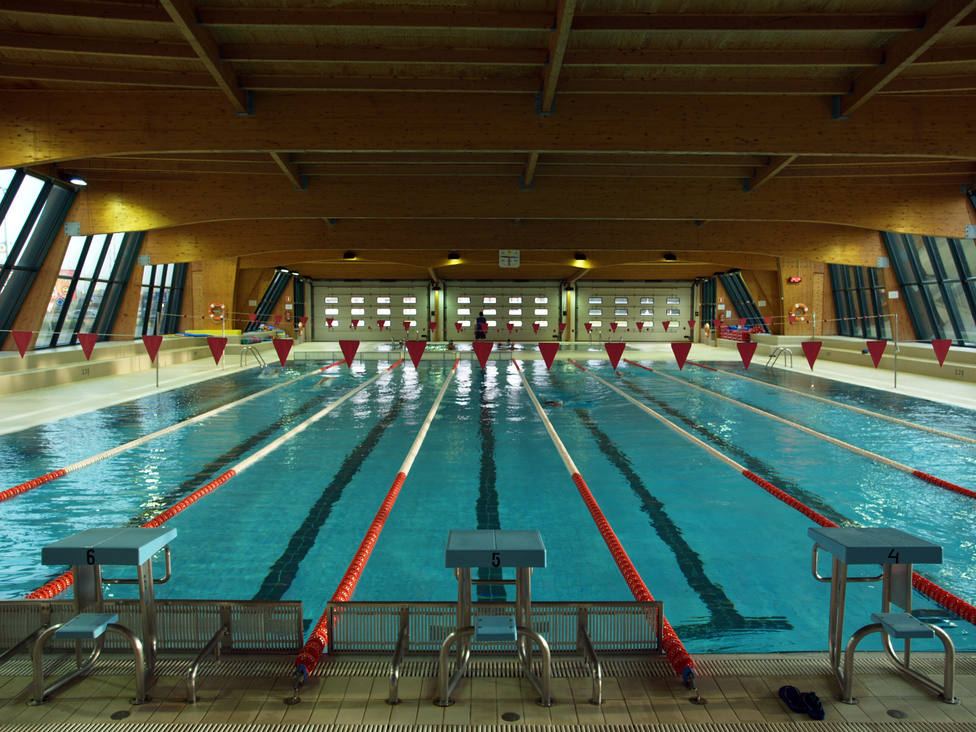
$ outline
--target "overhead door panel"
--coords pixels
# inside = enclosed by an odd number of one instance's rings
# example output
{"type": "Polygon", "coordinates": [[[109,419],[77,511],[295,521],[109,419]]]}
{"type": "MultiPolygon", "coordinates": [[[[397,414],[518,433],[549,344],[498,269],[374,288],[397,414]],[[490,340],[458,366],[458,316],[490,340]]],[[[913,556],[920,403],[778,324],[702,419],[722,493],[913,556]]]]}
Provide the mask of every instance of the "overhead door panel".
{"type": "Polygon", "coordinates": [[[426,281],[396,283],[377,281],[350,282],[316,281],[312,283],[312,341],[351,340],[385,340],[420,339],[429,336],[429,289],[426,281]],[[408,328],[404,328],[404,321],[410,324],[408,328]]]}
{"type": "Polygon", "coordinates": [[[537,342],[541,340],[552,340],[558,337],[561,309],[559,284],[555,282],[490,282],[471,281],[445,283],[445,338],[460,340],[473,340],[478,312],[483,312],[488,324],[487,338],[492,341],[537,342]]]}
{"type": "Polygon", "coordinates": [[[687,321],[695,319],[691,281],[671,282],[581,282],[577,283],[575,320],[576,328],[575,339],[581,341],[624,340],[634,342],[644,342],[684,340],[693,333],[687,321]]]}

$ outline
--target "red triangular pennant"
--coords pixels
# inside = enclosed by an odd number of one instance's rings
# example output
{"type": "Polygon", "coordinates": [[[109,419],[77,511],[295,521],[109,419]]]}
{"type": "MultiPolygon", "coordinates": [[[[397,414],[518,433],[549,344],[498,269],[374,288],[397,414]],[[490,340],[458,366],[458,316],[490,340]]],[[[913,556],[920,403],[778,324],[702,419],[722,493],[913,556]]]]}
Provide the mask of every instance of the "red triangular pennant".
{"type": "Polygon", "coordinates": [[[611,331],[612,332],[616,332],[618,326],[618,322],[610,322],[609,324],[611,331]]]}
{"type": "Polygon", "coordinates": [[[789,316],[789,321],[790,325],[795,324],[796,320],[797,319],[795,315],[791,314],[789,316]]]}
{"type": "Polygon", "coordinates": [[[622,342],[605,342],[605,348],[607,352],[613,369],[616,370],[623,353],[626,347],[626,344],[622,342]]]}
{"type": "Polygon", "coordinates": [[[151,359],[151,363],[154,363],[163,339],[162,335],[144,335],[142,339],[146,349],[147,353],[151,359]]]}
{"type": "Polygon", "coordinates": [[[473,347],[481,367],[484,369],[488,358],[493,347],[494,343],[490,341],[480,340],[474,342],[473,347]]]}
{"type": "Polygon", "coordinates": [[[873,362],[876,368],[878,367],[883,353],[887,345],[887,341],[879,340],[865,342],[869,351],[873,362]]]}
{"type": "Polygon", "coordinates": [[[758,345],[756,342],[738,342],[737,346],[741,359],[745,369],[748,370],[750,364],[758,345]]]}
{"type": "Polygon", "coordinates": [[[676,342],[672,342],[671,347],[680,370],[682,370],[691,349],[691,343],[686,341],[680,341],[676,342]]]}
{"type": "Polygon", "coordinates": [[[306,325],[306,324],[308,320],[308,316],[301,316],[299,320],[302,326],[306,325]]]}
{"type": "Polygon", "coordinates": [[[406,348],[416,369],[417,369],[426,347],[428,341],[405,341],[406,348]]]}
{"type": "Polygon", "coordinates": [[[645,322],[641,321],[637,321],[635,324],[638,329],[639,332],[642,332],[643,327],[645,322]]]}
{"type": "Polygon", "coordinates": [[[215,361],[215,364],[218,364],[226,346],[228,338],[224,337],[219,337],[207,336],[207,342],[215,361]]]}
{"type": "Polygon", "coordinates": [[[78,339],[87,360],[90,360],[93,348],[98,338],[98,335],[94,333],[78,333],[78,339]]]}
{"type": "Polygon", "coordinates": [[[11,334],[22,358],[25,356],[26,351],[31,339],[32,333],[29,331],[12,331],[11,334]]]}
{"type": "Polygon", "coordinates": [[[544,343],[540,342],[539,344],[540,351],[547,366],[547,370],[551,368],[555,356],[559,349],[560,345],[558,342],[546,342],[544,343]]]}
{"type": "Polygon", "coordinates": [[[767,316],[763,318],[767,327],[771,327],[773,318],[771,316],[767,316]]]}
{"type": "Polygon", "coordinates": [[[740,318],[739,317],[738,322],[739,327],[743,327],[747,324],[747,319],[745,318],[740,318]]]}
{"type": "Polygon", "coordinates": [[[696,321],[694,320],[690,320],[686,322],[688,323],[689,329],[693,331],[695,326],[696,321]]]}
{"type": "Polygon", "coordinates": [[[252,312],[248,314],[249,320],[252,324],[256,321],[257,317],[257,313],[252,312]]]}
{"type": "Polygon", "coordinates": [[[459,334],[462,330],[462,324],[460,321],[456,321],[455,324],[456,329],[459,334]]]}
{"type": "Polygon", "coordinates": [[[402,321],[403,326],[406,331],[409,331],[411,325],[411,321],[402,321]]]}
{"type": "Polygon", "coordinates": [[[275,326],[277,326],[281,323],[283,316],[280,314],[275,314],[273,317],[274,322],[275,326]]]}
{"type": "Polygon", "coordinates": [[[351,321],[351,325],[354,330],[357,330],[360,321],[357,319],[351,321]]]}
{"type": "Polygon", "coordinates": [[[717,318],[714,321],[714,326],[716,330],[720,329],[722,323],[721,319],[717,318]]]}
{"type": "Polygon", "coordinates": [[[668,329],[670,324],[670,321],[662,321],[662,324],[664,328],[664,329],[666,333],[668,329]]]}
{"type": "Polygon", "coordinates": [[[592,328],[592,323],[588,322],[587,322],[583,324],[587,333],[590,333],[592,328]]]}
{"type": "Polygon", "coordinates": [[[340,340],[339,344],[345,359],[347,366],[351,367],[354,358],[361,342],[357,340],[340,340]]]}
{"type": "Polygon", "coordinates": [[[942,366],[949,350],[951,345],[951,339],[933,339],[932,344],[935,353],[939,362],[940,367],[942,366]]]}
{"type": "Polygon", "coordinates": [[[327,325],[329,329],[333,328],[334,319],[330,317],[326,319],[327,325]]]}
{"type": "Polygon", "coordinates": [[[428,325],[429,325],[429,330],[432,331],[436,330],[437,326],[437,321],[430,321],[428,325]]]}
{"type": "Polygon", "coordinates": [[[823,345],[822,342],[816,341],[806,341],[801,343],[801,346],[812,371],[815,362],[823,345]]]}
{"type": "Polygon", "coordinates": [[[293,339],[274,339],[272,342],[278,356],[281,365],[284,366],[287,358],[294,342],[293,339]]]}
{"type": "Polygon", "coordinates": [[[532,325],[534,331],[537,335],[540,326],[538,322],[534,322],[532,325]]]}
{"type": "Polygon", "coordinates": [[[513,332],[514,324],[511,322],[507,322],[506,325],[509,333],[513,332]]]}
{"type": "Polygon", "coordinates": [[[560,322],[559,325],[559,332],[562,333],[568,325],[564,322],[560,322]]]}

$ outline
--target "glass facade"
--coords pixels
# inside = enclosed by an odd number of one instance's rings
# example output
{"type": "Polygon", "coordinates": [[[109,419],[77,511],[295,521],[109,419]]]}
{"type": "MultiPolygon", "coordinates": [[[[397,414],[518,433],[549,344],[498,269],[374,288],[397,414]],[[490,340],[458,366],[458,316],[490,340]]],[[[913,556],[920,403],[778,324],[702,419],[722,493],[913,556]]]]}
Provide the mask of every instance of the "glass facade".
{"type": "Polygon", "coordinates": [[[140,303],[135,332],[135,336],[170,334],[178,331],[181,314],[183,295],[187,269],[187,263],[170,263],[143,267],[142,283],[140,303]]]}
{"type": "Polygon", "coordinates": [[[62,224],[75,195],[74,190],[20,170],[0,169],[0,341],[10,329],[62,224]]]}
{"type": "Polygon", "coordinates": [[[976,346],[976,244],[973,239],[956,239],[884,232],[884,238],[895,273],[918,340],[951,339],[957,345],[976,346]]]}
{"type": "Polygon", "coordinates": [[[828,264],[833,293],[837,319],[837,331],[838,335],[876,339],[891,339],[891,319],[885,316],[884,309],[886,294],[883,269],[848,265],[828,264]]]}

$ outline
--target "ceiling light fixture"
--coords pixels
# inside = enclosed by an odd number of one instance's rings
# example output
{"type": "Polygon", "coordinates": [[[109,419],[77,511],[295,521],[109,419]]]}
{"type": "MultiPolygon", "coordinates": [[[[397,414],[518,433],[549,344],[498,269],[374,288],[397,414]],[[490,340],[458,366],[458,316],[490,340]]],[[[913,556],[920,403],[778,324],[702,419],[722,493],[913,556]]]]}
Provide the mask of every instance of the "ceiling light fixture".
{"type": "Polygon", "coordinates": [[[668,252],[669,253],[664,253],[662,257],[664,261],[669,262],[673,262],[677,261],[677,257],[675,254],[668,252]]]}
{"type": "Polygon", "coordinates": [[[574,255],[574,259],[577,261],[586,261],[587,257],[585,253],[581,252],[576,252],[574,255]]]}
{"type": "Polygon", "coordinates": [[[86,180],[79,175],[72,173],[61,173],[61,179],[69,183],[78,187],[87,187],[88,184],[86,180]]]}
{"type": "Polygon", "coordinates": [[[461,258],[459,252],[450,252],[448,255],[448,262],[453,263],[460,262],[461,258]]]}
{"type": "Polygon", "coordinates": [[[346,251],[343,255],[343,259],[346,260],[354,260],[358,257],[354,251],[346,251]]]}

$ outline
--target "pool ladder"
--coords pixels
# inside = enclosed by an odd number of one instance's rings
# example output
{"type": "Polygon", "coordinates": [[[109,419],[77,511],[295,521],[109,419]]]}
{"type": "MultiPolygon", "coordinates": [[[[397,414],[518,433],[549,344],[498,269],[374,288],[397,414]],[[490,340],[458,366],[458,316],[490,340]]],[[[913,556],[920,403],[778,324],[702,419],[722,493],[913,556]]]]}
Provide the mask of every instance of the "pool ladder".
{"type": "Polygon", "coordinates": [[[774,349],[771,353],[765,365],[767,368],[775,365],[781,355],[784,355],[784,363],[791,369],[793,365],[792,360],[792,351],[787,347],[780,346],[774,349]]]}
{"type": "Polygon", "coordinates": [[[267,363],[255,346],[245,345],[241,347],[240,354],[240,365],[242,368],[245,364],[247,355],[252,353],[259,366],[263,368],[267,366],[267,363]]]}

